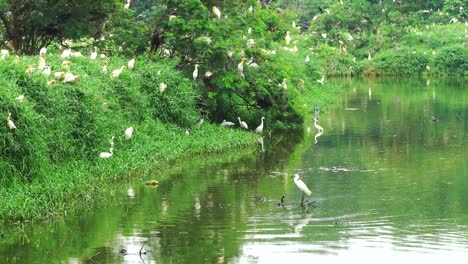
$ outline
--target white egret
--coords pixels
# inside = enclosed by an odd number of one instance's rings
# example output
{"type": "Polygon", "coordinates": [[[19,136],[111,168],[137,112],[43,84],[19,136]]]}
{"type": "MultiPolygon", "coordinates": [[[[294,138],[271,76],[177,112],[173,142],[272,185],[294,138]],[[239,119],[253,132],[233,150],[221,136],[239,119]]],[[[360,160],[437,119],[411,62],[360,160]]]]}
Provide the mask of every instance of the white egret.
{"type": "Polygon", "coordinates": [[[16,127],[12,120],[11,119],[11,113],[8,113],[7,122],[7,126],[8,126],[10,130],[16,129],[16,127]]]}
{"type": "Polygon", "coordinates": [[[132,58],[128,63],[128,68],[129,70],[133,70],[134,68],[135,62],[135,58],[132,58]]]}
{"type": "Polygon", "coordinates": [[[241,121],[240,117],[238,117],[239,125],[240,123],[241,128],[248,129],[248,126],[246,122],[245,121],[241,121]]]}
{"type": "Polygon", "coordinates": [[[195,64],[195,68],[192,74],[193,80],[196,80],[198,76],[198,69],[199,65],[197,64],[195,64]]]}
{"type": "Polygon", "coordinates": [[[51,69],[50,65],[47,65],[43,71],[42,73],[45,77],[49,77],[51,74],[51,69]]]}
{"type": "Polygon", "coordinates": [[[71,74],[73,73],[65,73],[63,83],[72,83],[78,80],[79,76],[77,75],[71,74]]]}
{"type": "Polygon", "coordinates": [[[59,80],[63,79],[65,75],[65,72],[61,71],[63,72],[56,72],[54,73],[54,77],[59,80]]]}
{"type": "Polygon", "coordinates": [[[20,95],[15,99],[20,103],[22,103],[24,99],[25,96],[22,94],[20,95]]]}
{"type": "Polygon", "coordinates": [[[223,120],[223,122],[219,125],[224,127],[225,126],[233,126],[236,124],[234,123],[229,121],[223,120]]]}
{"type": "Polygon", "coordinates": [[[280,85],[279,83],[278,86],[284,88],[282,89],[287,90],[287,82],[286,84],[287,80],[285,77],[280,85]]]}
{"type": "Polygon", "coordinates": [[[253,12],[253,7],[251,4],[248,9],[248,12],[251,13],[253,12]]]}
{"type": "Polygon", "coordinates": [[[370,52],[368,54],[368,60],[371,60],[372,58],[370,52]]]}
{"type": "Polygon", "coordinates": [[[325,76],[323,75],[322,74],[322,78],[316,81],[320,84],[323,85],[324,85],[325,76]]]}
{"type": "Polygon", "coordinates": [[[61,58],[66,58],[70,57],[71,53],[71,49],[67,49],[63,51],[61,55],[61,58]]]}
{"type": "Polygon", "coordinates": [[[305,59],[305,63],[306,63],[310,62],[310,58],[308,54],[305,59]]]}
{"type": "Polygon", "coordinates": [[[132,126],[130,127],[128,127],[125,131],[125,136],[127,140],[130,139],[131,139],[134,129],[132,126]]]}
{"type": "Polygon", "coordinates": [[[127,0],[127,2],[124,6],[124,9],[129,9],[131,2],[131,0],[127,0]]]}
{"type": "Polygon", "coordinates": [[[317,130],[318,128],[318,130],[323,132],[323,127],[322,127],[319,125],[318,125],[317,121],[318,123],[318,118],[314,118],[314,125],[317,130]]]}
{"type": "Polygon", "coordinates": [[[246,44],[247,44],[248,47],[251,48],[254,46],[255,46],[255,42],[254,39],[248,39],[246,44]]]}
{"type": "Polygon", "coordinates": [[[124,65],[123,64],[120,68],[112,71],[111,76],[112,79],[117,78],[119,77],[123,70],[126,66],[124,65]]]}
{"type": "Polygon", "coordinates": [[[66,60],[62,62],[61,66],[66,69],[69,69],[71,64],[71,61],[67,60],[66,60]]]}
{"type": "Polygon", "coordinates": [[[197,120],[195,125],[197,126],[201,126],[204,120],[203,116],[202,116],[197,120]]]}
{"type": "Polygon", "coordinates": [[[255,131],[258,133],[262,133],[264,124],[264,121],[265,117],[262,117],[261,120],[261,124],[257,127],[255,131]]]}
{"type": "Polygon", "coordinates": [[[286,33],[285,40],[287,45],[289,45],[291,40],[290,31],[287,31],[286,33]]]}
{"type": "Polygon", "coordinates": [[[90,57],[91,60],[95,60],[97,57],[97,53],[98,52],[95,51],[91,52],[90,57]]]}
{"type": "Polygon", "coordinates": [[[81,52],[71,52],[70,56],[71,55],[73,57],[82,57],[83,56],[81,52]]]}
{"type": "Polygon", "coordinates": [[[104,65],[101,70],[102,73],[107,74],[108,71],[107,66],[108,65],[104,65]]]}
{"type": "Polygon", "coordinates": [[[161,93],[163,93],[167,87],[167,85],[163,82],[159,84],[159,88],[161,93]]]}
{"type": "Polygon", "coordinates": [[[110,59],[104,54],[101,54],[100,57],[100,59],[106,62],[107,63],[109,63],[110,59]]]}
{"type": "Polygon", "coordinates": [[[299,175],[298,174],[294,174],[294,182],[298,188],[302,193],[302,202],[304,199],[304,195],[306,195],[310,196],[312,192],[310,190],[302,180],[301,180],[299,175]]]}
{"type": "Polygon", "coordinates": [[[102,158],[106,159],[112,157],[113,153],[113,148],[112,146],[109,150],[109,152],[101,152],[99,155],[100,158],[102,158]]]}
{"type": "Polygon", "coordinates": [[[186,129],[185,134],[186,136],[190,135],[190,129],[186,129]]]}
{"type": "Polygon", "coordinates": [[[244,67],[243,66],[244,62],[246,59],[247,58],[242,58],[240,62],[240,64],[239,62],[237,69],[238,67],[238,72],[243,78],[244,76],[243,71],[244,67]]]}
{"type": "Polygon", "coordinates": [[[46,62],[44,58],[43,57],[39,57],[38,68],[38,70],[42,71],[45,67],[46,66],[46,62]]]}
{"type": "Polygon", "coordinates": [[[214,15],[215,13],[215,15],[219,20],[221,17],[221,11],[215,6],[213,6],[212,11],[214,15]]]}

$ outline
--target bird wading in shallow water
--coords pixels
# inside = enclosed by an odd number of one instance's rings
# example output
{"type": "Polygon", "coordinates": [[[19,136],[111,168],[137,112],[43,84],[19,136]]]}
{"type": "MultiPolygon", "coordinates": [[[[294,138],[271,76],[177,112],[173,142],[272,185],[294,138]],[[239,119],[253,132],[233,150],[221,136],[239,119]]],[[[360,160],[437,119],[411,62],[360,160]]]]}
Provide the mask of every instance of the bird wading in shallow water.
{"type": "Polygon", "coordinates": [[[294,174],[294,182],[298,188],[302,193],[302,197],[301,202],[305,201],[304,200],[304,195],[306,195],[310,196],[312,192],[310,190],[302,180],[301,180],[299,175],[298,174],[294,174]]]}

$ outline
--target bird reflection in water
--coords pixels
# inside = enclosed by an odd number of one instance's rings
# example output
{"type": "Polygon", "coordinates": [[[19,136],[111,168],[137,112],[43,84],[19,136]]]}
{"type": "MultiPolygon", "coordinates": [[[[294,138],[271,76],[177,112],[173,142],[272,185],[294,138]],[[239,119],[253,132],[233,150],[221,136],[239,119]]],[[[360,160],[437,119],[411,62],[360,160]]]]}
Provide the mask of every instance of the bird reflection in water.
{"type": "Polygon", "coordinates": [[[263,137],[258,137],[257,139],[256,137],[256,141],[260,144],[261,148],[261,151],[264,152],[265,152],[264,144],[264,140],[263,137]]]}

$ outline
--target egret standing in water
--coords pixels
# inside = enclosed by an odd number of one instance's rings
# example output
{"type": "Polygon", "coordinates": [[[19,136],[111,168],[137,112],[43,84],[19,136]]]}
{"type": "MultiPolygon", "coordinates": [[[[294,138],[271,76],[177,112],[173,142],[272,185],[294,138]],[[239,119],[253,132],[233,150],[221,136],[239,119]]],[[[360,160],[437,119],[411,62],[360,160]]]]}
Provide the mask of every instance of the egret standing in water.
{"type": "Polygon", "coordinates": [[[294,174],[294,182],[298,188],[302,193],[302,197],[301,202],[305,201],[304,200],[304,195],[306,195],[310,196],[312,192],[309,189],[303,181],[301,180],[299,175],[298,174],[294,174]]]}
{"type": "Polygon", "coordinates": [[[315,129],[316,127],[319,131],[320,132],[324,133],[323,132],[323,127],[322,127],[319,125],[318,125],[317,121],[318,123],[318,117],[314,117],[314,123],[315,129]]]}
{"type": "Polygon", "coordinates": [[[263,120],[264,122],[265,117],[262,117],[261,120],[261,124],[257,127],[255,131],[258,133],[262,133],[263,129],[263,124],[264,126],[263,120]]]}

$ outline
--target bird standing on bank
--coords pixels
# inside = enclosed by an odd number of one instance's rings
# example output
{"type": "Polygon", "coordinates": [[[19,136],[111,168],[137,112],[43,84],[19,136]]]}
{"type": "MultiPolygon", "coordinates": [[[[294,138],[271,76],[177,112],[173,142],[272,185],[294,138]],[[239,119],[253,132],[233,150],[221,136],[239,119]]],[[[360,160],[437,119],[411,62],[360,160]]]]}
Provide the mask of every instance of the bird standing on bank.
{"type": "Polygon", "coordinates": [[[263,120],[264,122],[265,117],[262,117],[261,120],[261,124],[257,127],[255,131],[258,133],[262,133],[264,124],[263,120]]]}
{"type": "Polygon", "coordinates": [[[240,117],[238,117],[239,125],[240,123],[241,128],[248,129],[248,126],[246,122],[245,121],[241,121],[240,117]]]}
{"type": "Polygon", "coordinates": [[[197,64],[195,64],[195,68],[192,75],[194,81],[195,80],[196,80],[198,76],[198,69],[199,65],[197,64]]]}

